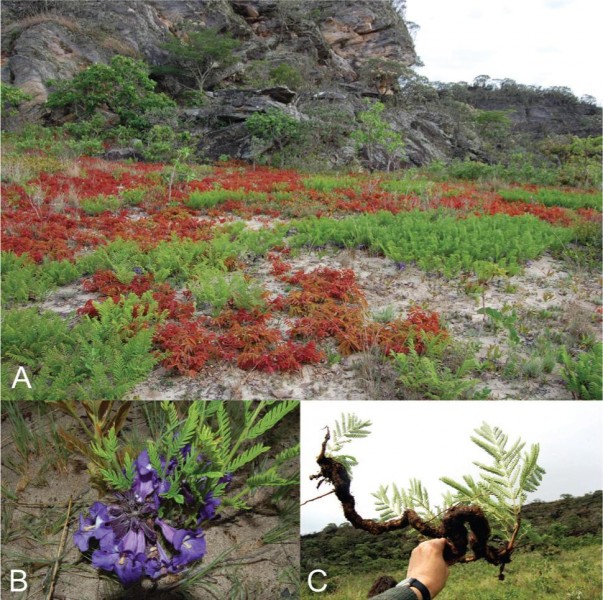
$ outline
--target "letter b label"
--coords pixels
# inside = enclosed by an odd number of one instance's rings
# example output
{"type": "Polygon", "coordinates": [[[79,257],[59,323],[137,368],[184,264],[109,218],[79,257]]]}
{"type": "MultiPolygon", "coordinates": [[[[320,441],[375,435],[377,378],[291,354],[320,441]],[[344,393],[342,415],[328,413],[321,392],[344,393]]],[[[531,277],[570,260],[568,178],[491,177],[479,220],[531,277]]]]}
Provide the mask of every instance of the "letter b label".
{"type": "Polygon", "coordinates": [[[22,592],[27,590],[28,586],[26,579],[27,575],[25,571],[16,569],[10,571],[10,592],[22,592]]]}

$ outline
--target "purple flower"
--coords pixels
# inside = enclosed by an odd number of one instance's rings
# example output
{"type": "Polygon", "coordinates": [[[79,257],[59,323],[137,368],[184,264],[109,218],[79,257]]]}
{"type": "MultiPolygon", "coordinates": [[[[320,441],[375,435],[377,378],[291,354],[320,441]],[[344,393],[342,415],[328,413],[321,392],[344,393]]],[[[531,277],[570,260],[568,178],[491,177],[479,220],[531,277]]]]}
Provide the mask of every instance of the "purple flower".
{"type": "Polygon", "coordinates": [[[173,546],[173,539],[175,534],[178,530],[164,522],[161,518],[156,518],[155,522],[160,528],[166,540],[173,546]]]}
{"type": "Polygon", "coordinates": [[[156,510],[160,503],[159,495],[166,493],[169,489],[169,483],[165,480],[159,477],[158,473],[151,465],[148,453],[145,449],[138,457],[135,462],[135,470],[134,483],[132,489],[138,501],[143,502],[151,495],[151,502],[156,510]]]}
{"type": "Polygon", "coordinates": [[[219,498],[215,498],[211,490],[206,496],[204,500],[205,502],[199,511],[198,516],[198,524],[205,520],[209,520],[214,518],[218,506],[220,505],[221,501],[219,498]]]}
{"type": "Polygon", "coordinates": [[[128,543],[128,550],[140,552],[144,550],[144,544],[140,541],[146,538],[151,542],[155,542],[156,536],[153,526],[153,519],[156,515],[156,510],[152,503],[139,501],[135,492],[130,491],[122,493],[116,493],[117,502],[109,506],[108,511],[109,518],[108,523],[113,530],[115,536],[122,544],[121,549],[125,549],[123,544],[128,543]]]}
{"type": "Polygon", "coordinates": [[[80,513],[80,529],[74,535],[74,541],[78,548],[83,552],[87,551],[89,547],[91,538],[100,541],[113,531],[106,524],[108,519],[107,506],[100,502],[95,502],[90,509],[90,517],[83,518],[80,513]]]}
{"type": "Polygon", "coordinates": [[[178,568],[173,566],[172,561],[165,550],[157,540],[157,544],[149,549],[149,557],[145,565],[145,573],[154,580],[169,573],[177,572],[178,568]]]}
{"type": "Polygon", "coordinates": [[[200,529],[194,531],[182,529],[177,529],[169,525],[159,518],[155,521],[160,527],[165,538],[178,553],[173,559],[173,565],[178,566],[183,566],[191,562],[198,560],[203,557],[206,552],[206,543],[204,537],[204,532],[200,529]]]}
{"type": "Polygon", "coordinates": [[[131,528],[123,538],[119,544],[123,550],[131,553],[135,555],[140,553],[144,553],[146,546],[146,539],[142,529],[135,530],[131,528]]]}
{"type": "MultiPolygon", "coordinates": [[[[106,505],[99,501],[93,504],[87,517],[80,515],[80,526],[74,535],[74,542],[81,551],[92,550],[92,566],[114,573],[124,585],[129,586],[145,576],[156,579],[170,573],[178,573],[191,563],[202,559],[206,552],[206,542],[204,532],[200,527],[194,530],[174,527],[159,517],[159,509],[162,503],[170,503],[162,497],[171,488],[167,478],[177,475],[178,461],[174,458],[168,462],[161,456],[161,473],[154,468],[146,450],[139,454],[134,464],[134,474],[131,489],[115,493],[114,501],[106,505]]],[[[184,504],[181,508],[189,508],[189,518],[197,511],[197,523],[214,518],[221,501],[214,494],[216,485],[206,478],[187,480],[179,478],[176,484],[184,499],[184,504]]],[[[232,474],[227,474],[218,480],[219,491],[229,486],[232,480],[232,474]]],[[[190,456],[194,448],[188,443],[180,451],[184,459],[190,456]]],[[[199,453],[195,461],[202,467],[212,467],[199,453]]]]}
{"type": "Polygon", "coordinates": [[[111,550],[96,550],[92,556],[92,565],[96,567],[110,572],[113,571],[124,585],[128,586],[140,580],[143,575],[144,565],[147,559],[146,555],[142,553],[135,554],[131,552],[120,552],[115,545],[111,550]]]}
{"type": "Polygon", "coordinates": [[[173,538],[173,544],[175,549],[179,551],[179,555],[175,556],[173,560],[174,565],[185,565],[198,560],[202,558],[206,552],[206,544],[203,531],[200,529],[195,531],[185,530],[177,530],[173,538]]]}
{"type": "Polygon", "coordinates": [[[233,477],[232,473],[227,473],[218,480],[219,485],[220,484],[224,483],[226,484],[225,488],[228,489],[232,481],[233,477]]]}

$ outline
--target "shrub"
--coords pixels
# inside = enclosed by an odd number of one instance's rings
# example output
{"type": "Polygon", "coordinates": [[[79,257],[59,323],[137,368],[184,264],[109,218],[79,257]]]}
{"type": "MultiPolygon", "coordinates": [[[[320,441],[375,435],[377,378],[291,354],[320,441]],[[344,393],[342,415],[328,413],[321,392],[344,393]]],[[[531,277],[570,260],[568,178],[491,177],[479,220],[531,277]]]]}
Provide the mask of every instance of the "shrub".
{"type": "Polygon", "coordinates": [[[477,366],[474,358],[466,358],[454,371],[445,364],[442,357],[447,345],[445,341],[436,340],[428,344],[425,355],[419,355],[411,343],[408,348],[408,353],[393,353],[394,363],[402,388],[403,398],[408,399],[415,399],[419,398],[449,400],[461,399],[469,396],[477,383],[477,380],[467,379],[467,375],[477,366]]]}
{"type": "Polygon", "coordinates": [[[227,34],[223,34],[214,29],[209,28],[198,31],[189,31],[181,38],[175,36],[163,46],[170,54],[171,64],[155,69],[159,73],[169,73],[175,75],[187,75],[194,80],[198,90],[203,91],[211,74],[218,69],[227,67],[236,62],[236,57],[232,52],[240,46],[240,42],[227,34]]]}
{"type": "Polygon", "coordinates": [[[286,86],[292,89],[296,89],[302,85],[303,79],[299,71],[294,67],[286,63],[282,63],[272,69],[268,72],[274,84],[286,86]]]}
{"type": "Polygon", "coordinates": [[[599,342],[592,347],[589,351],[579,354],[577,358],[572,358],[564,347],[561,351],[560,358],[563,368],[562,376],[573,396],[580,399],[587,400],[603,400],[603,383],[602,379],[603,365],[603,344],[599,342]]]}
{"type": "MultiPolygon", "coordinates": [[[[294,118],[282,111],[277,109],[270,109],[264,113],[257,112],[247,119],[246,126],[252,138],[268,143],[276,147],[276,149],[282,153],[285,146],[296,141],[301,137],[302,129],[301,124],[294,118]]],[[[284,156],[281,156],[281,167],[284,162],[284,156]]]]}
{"type": "Polygon", "coordinates": [[[514,201],[536,202],[544,204],[546,206],[560,206],[572,209],[583,208],[588,208],[601,209],[601,193],[582,193],[570,192],[554,189],[540,189],[536,191],[527,190],[519,188],[513,188],[511,189],[503,189],[498,192],[505,200],[514,201]]]}
{"type": "Polygon", "coordinates": [[[351,248],[361,246],[374,250],[401,264],[415,261],[419,267],[427,271],[435,271],[451,278],[462,272],[477,272],[482,275],[500,274],[504,273],[513,275],[519,272],[521,263],[536,257],[546,250],[559,247],[571,238],[572,232],[566,228],[554,227],[530,215],[511,217],[501,214],[479,217],[475,216],[459,219],[433,211],[414,211],[393,215],[386,211],[338,220],[324,218],[318,219],[312,218],[295,223],[296,234],[290,238],[290,245],[297,247],[306,245],[318,247],[331,243],[337,246],[351,248]]]}
{"type": "Polygon", "coordinates": [[[243,189],[235,190],[213,189],[215,190],[201,191],[194,191],[189,194],[188,198],[184,201],[185,205],[193,209],[210,208],[229,200],[234,200],[241,201],[245,199],[247,195],[243,189]]]}
{"type": "Polygon", "coordinates": [[[85,199],[80,201],[80,206],[83,211],[90,215],[96,215],[108,211],[114,212],[120,208],[122,204],[121,200],[119,197],[111,195],[107,196],[99,195],[100,196],[85,199]]]}
{"type": "Polygon", "coordinates": [[[94,64],[67,81],[53,82],[56,88],[49,96],[47,103],[49,107],[70,107],[79,117],[90,118],[101,108],[106,108],[119,116],[121,125],[131,127],[136,130],[145,130],[150,126],[145,114],[147,110],[176,105],[166,95],[153,92],[156,83],[150,79],[148,66],[142,61],[118,55],[114,57],[109,64],[94,64]]]}
{"type": "Polygon", "coordinates": [[[202,271],[196,282],[192,283],[190,287],[198,306],[208,305],[212,307],[212,312],[217,315],[229,302],[237,309],[250,310],[256,308],[263,308],[265,304],[263,297],[264,291],[260,285],[247,281],[241,272],[225,273],[217,269],[209,269],[202,271]]]}
{"type": "Polygon", "coordinates": [[[383,118],[384,104],[380,102],[375,102],[365,111],[360,113],[358,117],[362,127],[352,133],[352,138],[356,141],[358,149],[364,149],[370,170],[378,168],[379,162],[379,152],[385,157],[387,172],[391,170],[395,162],[401,160],[405,155],[405,143],[401,134],[393,129],[390,123],[383,118]]]}
{"type": "Polygon", "coordinates": [[[352,177],[343,177],[320,175],[316,175],[314,176],[303,178],[303,184],[306,188],[320,191],[325,193],[329,193],[337,189],[354,188],[357,184],[357,180],[352,177]]]}
{"type": "Polygon", "coordinates": [[[3,109],[9,115],[15,114],[20,104],[29,100],[31,100],[31,96],[23,91],[19,88],[11,85],[0,82],[0,103],[3,109]]]}

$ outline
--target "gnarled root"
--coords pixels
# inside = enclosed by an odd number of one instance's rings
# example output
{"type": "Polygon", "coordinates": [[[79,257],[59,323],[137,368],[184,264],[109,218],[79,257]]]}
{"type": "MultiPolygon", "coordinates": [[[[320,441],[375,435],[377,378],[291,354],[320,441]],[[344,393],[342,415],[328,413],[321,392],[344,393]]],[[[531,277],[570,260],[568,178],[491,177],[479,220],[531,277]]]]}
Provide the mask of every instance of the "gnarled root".
{"type": "Polygon", "coordinates": [[[400,517],[383,522],[362,518],[356,511],[354,498],[350,490],[350,477],[345,467],[334,458],[326,456],[326,448],[330,435],[328,427],[317,462],[321,471],[309,478],[319,480],[318,486],[324,481],[330,482],[334,487],[334,492],[342,506],[345,518],[356,528],[375,534],[411,527],[430,538],[446,538],[447,542],[443,557],[449,565],[458,562],[471,562],[482,558],[491,564],[500,566],[499,579],[504,579],[504,565],[510,562],[514,539],[503,546],[497,547],[488,544],[491,531],[488,521],[480,507],[475,505],[456,505],[449,508],[443,513],[441,523],[437,526],[422,519],[413,509],[406,509],[400,517]],[[470,548],[473,556],[465,556],[470,548]]]}

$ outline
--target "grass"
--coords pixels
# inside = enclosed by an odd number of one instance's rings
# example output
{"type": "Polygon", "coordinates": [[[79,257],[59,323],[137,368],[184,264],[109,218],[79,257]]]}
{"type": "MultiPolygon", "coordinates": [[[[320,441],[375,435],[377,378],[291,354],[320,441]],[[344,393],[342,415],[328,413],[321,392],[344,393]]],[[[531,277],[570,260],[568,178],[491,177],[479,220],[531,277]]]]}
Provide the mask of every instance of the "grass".
{"type": "Polygon", "coordinates": [[[314,176],[303,178],[303,185],[308,189],[324,192],[332,192],[338,189],[355,188],[358,184],[358,179],[352,177],[321,175],[316,175],[314,176]]]}
{"type": "MultiPolygon", "coordinates": [[[[601,598],[602,570],[600,545],[590,545],[549,554],[541,551],[515,553],[511,564],[507,567],[505,581],[497,580],[498,569],[481,561],[464,565],[452,566],[446,587],[438,596],[438,600],[529,600],[536,598],[545,598],[553,600],[590,600],[601,598]]],[[[329,587],[321,597],[330,600],[363,600],[375,579],[384,572],[367,574],[344,574],[332,581],[333,592],[329,594],[329,587]]],[[[406,577],[404,564],[399,569],[388,573],[400,581],[406,577]]],[[[317,595],[302,585],[302,599],[313,598],[317,595]]],[[[314,580],[315,587],[321,587],[323,583],[330,583],[318,574],[314,580]]],[[[328,572],[328,567],[315,565],[324,570],[328,572]]]]}

